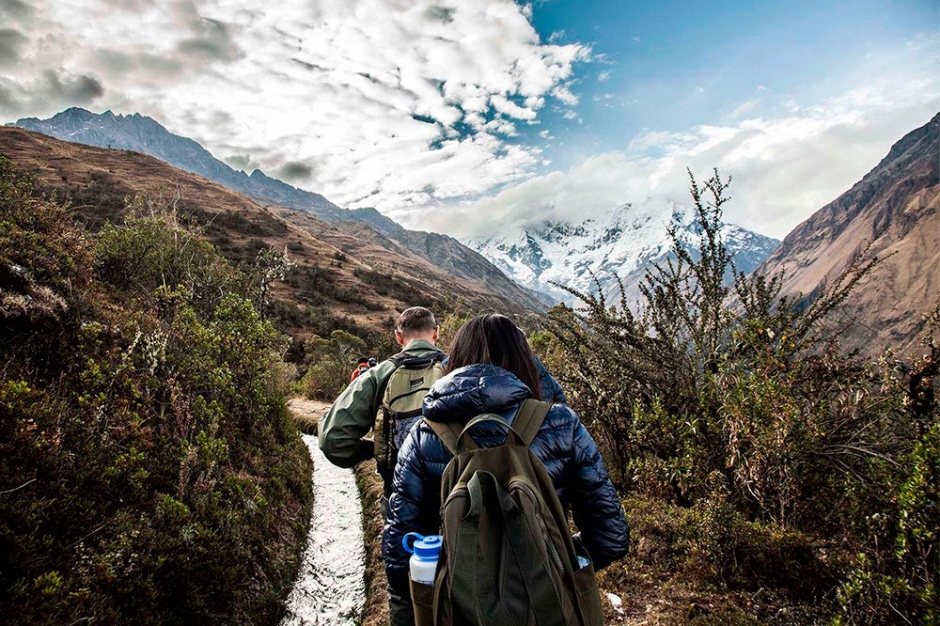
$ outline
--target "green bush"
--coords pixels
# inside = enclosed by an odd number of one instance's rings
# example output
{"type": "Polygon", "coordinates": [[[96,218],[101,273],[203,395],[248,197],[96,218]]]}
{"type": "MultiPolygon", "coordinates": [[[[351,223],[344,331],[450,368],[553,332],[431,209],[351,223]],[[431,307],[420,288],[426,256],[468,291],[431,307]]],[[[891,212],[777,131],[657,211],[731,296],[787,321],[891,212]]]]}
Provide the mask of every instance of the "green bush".
{"type": "Polygon", "coordinates": [[[287,414],[281,360],[288,343],[236,288],[244,280],[170,213],[131,217],[122,228],[107,226],[96,240],[76,228],[62,206],[30,195],[29,184],[0,162],[0,229],[16,238],[15,248],[0,236],[1,263],[21,265],[27,273],[3,283],[3,296],[49,292],[61,302],[57,314],[40,318],[19,312],[2,318],[0,401],[0,615],[33,625],[91,621],[102,624],[277,623],[283,611],[283,601],[298,569],[311,500],[309,456],[287,414]]]}
{"type": "Polygon", "coordinates": [[[868,517],[869,543],[867,550],[859,552],[846,580],[839,588],[840,615],[834,620],[835,624],[879,624],[900,621],[929,625],[940,623],[940,421],[936,420],[917,443],[909,458],[907,477],[897,490],[896,508],[886,513],[873,513],[868,517]]]}
{"type": "Polygon", "coordinates": [[[337,397],[348,384],[352,369],[356,367],[358,357],[364,354],[366,347],[365,341],[356,336],[340,330],[334,330],[328,340],[314,335],[306,342],[305,349],[308,368],[301,381],[301,388],[306,396],[310,398],[330,401],[337,397]]]}
{"type": "Polygon", "coordinates": [[[180,215],[173,204],[164,204],[162,200],[139,195],[128,205],[128,216],[120,227],[107,222],[97,237],[95,266],[97,276],[125,296],[143,300],[143,307],[152,304],[152,298],[159,288],[184,290],[188,295],[189,301],[203,313],[210,311],[224,294],[235,290],[237,276],[229,264],[216,253],[212,246],[199,238],[198,233],[190,230],[184,217],[180,215]]]}

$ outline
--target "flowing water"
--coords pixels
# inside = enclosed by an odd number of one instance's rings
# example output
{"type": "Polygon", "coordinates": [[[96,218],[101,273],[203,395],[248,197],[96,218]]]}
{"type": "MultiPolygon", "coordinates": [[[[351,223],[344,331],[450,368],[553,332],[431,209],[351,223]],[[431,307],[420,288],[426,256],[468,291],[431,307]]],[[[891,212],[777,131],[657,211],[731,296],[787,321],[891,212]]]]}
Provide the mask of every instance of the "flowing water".
{"type": "Polygon", "coordinates": [[[353,626],[364,601],[364,565],[365,557],[361,524],[362,510],[352,470],[339,468],[327,461],[319,449],[316,436],[304,435],[304,440],[309,449],[314,462],[313,484],[314,502],[308,542],[297,581],[287,601],[287,613],[280,626],[308,626],[312,625],[353,626]]]}

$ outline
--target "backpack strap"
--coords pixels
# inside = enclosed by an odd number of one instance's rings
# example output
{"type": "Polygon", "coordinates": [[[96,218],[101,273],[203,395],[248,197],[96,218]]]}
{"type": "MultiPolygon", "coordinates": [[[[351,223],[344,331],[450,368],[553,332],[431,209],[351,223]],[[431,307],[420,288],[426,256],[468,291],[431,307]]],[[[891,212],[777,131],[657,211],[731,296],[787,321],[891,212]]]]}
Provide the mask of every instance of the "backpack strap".
{"type": "MultiPolygon", "coordinates": [[[[470,437],[469,431],[475,426],[484,422],[493,422],[508,428],[507,443],[510,437],[514,437],[518,445],[527,446],[531,443],[531,439],[527,442],[524,436],[520,433],[503,418],[495,414],[482,414],[473,418],[462,428],[456,423],[443,423],[430,421],[425,418],[425,422],[431,428],[450,452],[454,455],[479,448],[478,444],[470,437]]],[[[538,419],[532,437],[544,418],[544,414],[538,419]]],[[[540,407],[535,407],[536,411],[540,411],[540,407]]]]}
{"type": "Polygon", "coordinates": [[[441,440],[447,450],[454,454],[456,449],[457,440],[462,432],[462,428],[457,423],[444,423],[432,421],[425,418],[424,421],[441,440]]]}
{"type": "Polygon", "coordinates": [[[446,359],[447,355],[442,352],[427,356],[420,357],[411,355],[405,352],[401,352],[389,358],[396,365],[396,369],[399,367],[404,367],[407,369],[422,369],[428,367],[436,362],[441,363],[446,359]]]}
{"type": "Polygon", "coordinates": [[[545,418],[553,405],[551,403],[530,398],[524,401],[517,412],[511,427],[519,436],[526,446],[530,446],[545,418]]]}

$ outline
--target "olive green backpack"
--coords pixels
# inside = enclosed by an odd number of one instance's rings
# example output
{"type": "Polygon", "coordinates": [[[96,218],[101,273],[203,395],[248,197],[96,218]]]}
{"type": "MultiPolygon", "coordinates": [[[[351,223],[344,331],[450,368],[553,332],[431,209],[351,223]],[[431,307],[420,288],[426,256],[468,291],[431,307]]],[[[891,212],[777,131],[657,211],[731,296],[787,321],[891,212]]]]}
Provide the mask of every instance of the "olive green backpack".
{"type": "Polygon", "coordinates": [[[401,353],[390,358],[395,367],[387,382],[374,428],[375,457],[379,474],[386,480],[386,485],[390,485],[392,473],[395,467],[398,452],[412,425],[422,418],[422,402],[431,385],[444,375],[442,361],[447,357],[443,352],[425,357],[416,357],[401,353]]]}
{"type": "Polygon", "coordinates": [[[425,421],[454,455],[442,475],[441,533],[444,539],[432,597],[413,597],[418,624],[440,626],[478,625],[483,626],[602,626],[603,615],[592,563],[579,568],[579,551],[569,531],[567,519],[547,470],[529,447],[552,405],[532,399],[524,401],[510,427],[502,417],[492,414],[478,415],[462,429],[457,425],[425,421]],[[509,428],[505,444],[490,448],[479,448],[468,434],[475,425],[485,422],[497,422],[509,428]]]}

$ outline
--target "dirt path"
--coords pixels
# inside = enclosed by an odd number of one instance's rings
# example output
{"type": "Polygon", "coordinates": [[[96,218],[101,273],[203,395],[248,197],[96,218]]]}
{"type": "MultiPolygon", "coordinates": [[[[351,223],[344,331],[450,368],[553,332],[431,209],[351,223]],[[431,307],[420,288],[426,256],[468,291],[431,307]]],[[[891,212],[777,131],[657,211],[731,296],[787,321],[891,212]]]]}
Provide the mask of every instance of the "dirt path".
{"type": "Polygon", "coordinates": [[[299,428],[303,433],[313,435],[317,433],[317,425],[322,416],[329,410],[331,403],[318,400],[313,400],[298,396],[290,399],[287,403],[289,410],[293,413],[296,422],[299,428]]]}
{"type": "Polygon", "coordinates": [[[294,397],[289,400],[287,404],[289,409],[293,412],[304,418],[308,419],[312,418],[318,420],[331,407],[331,403],[318,400],[312,400],[302,397],[294,397]]]}

